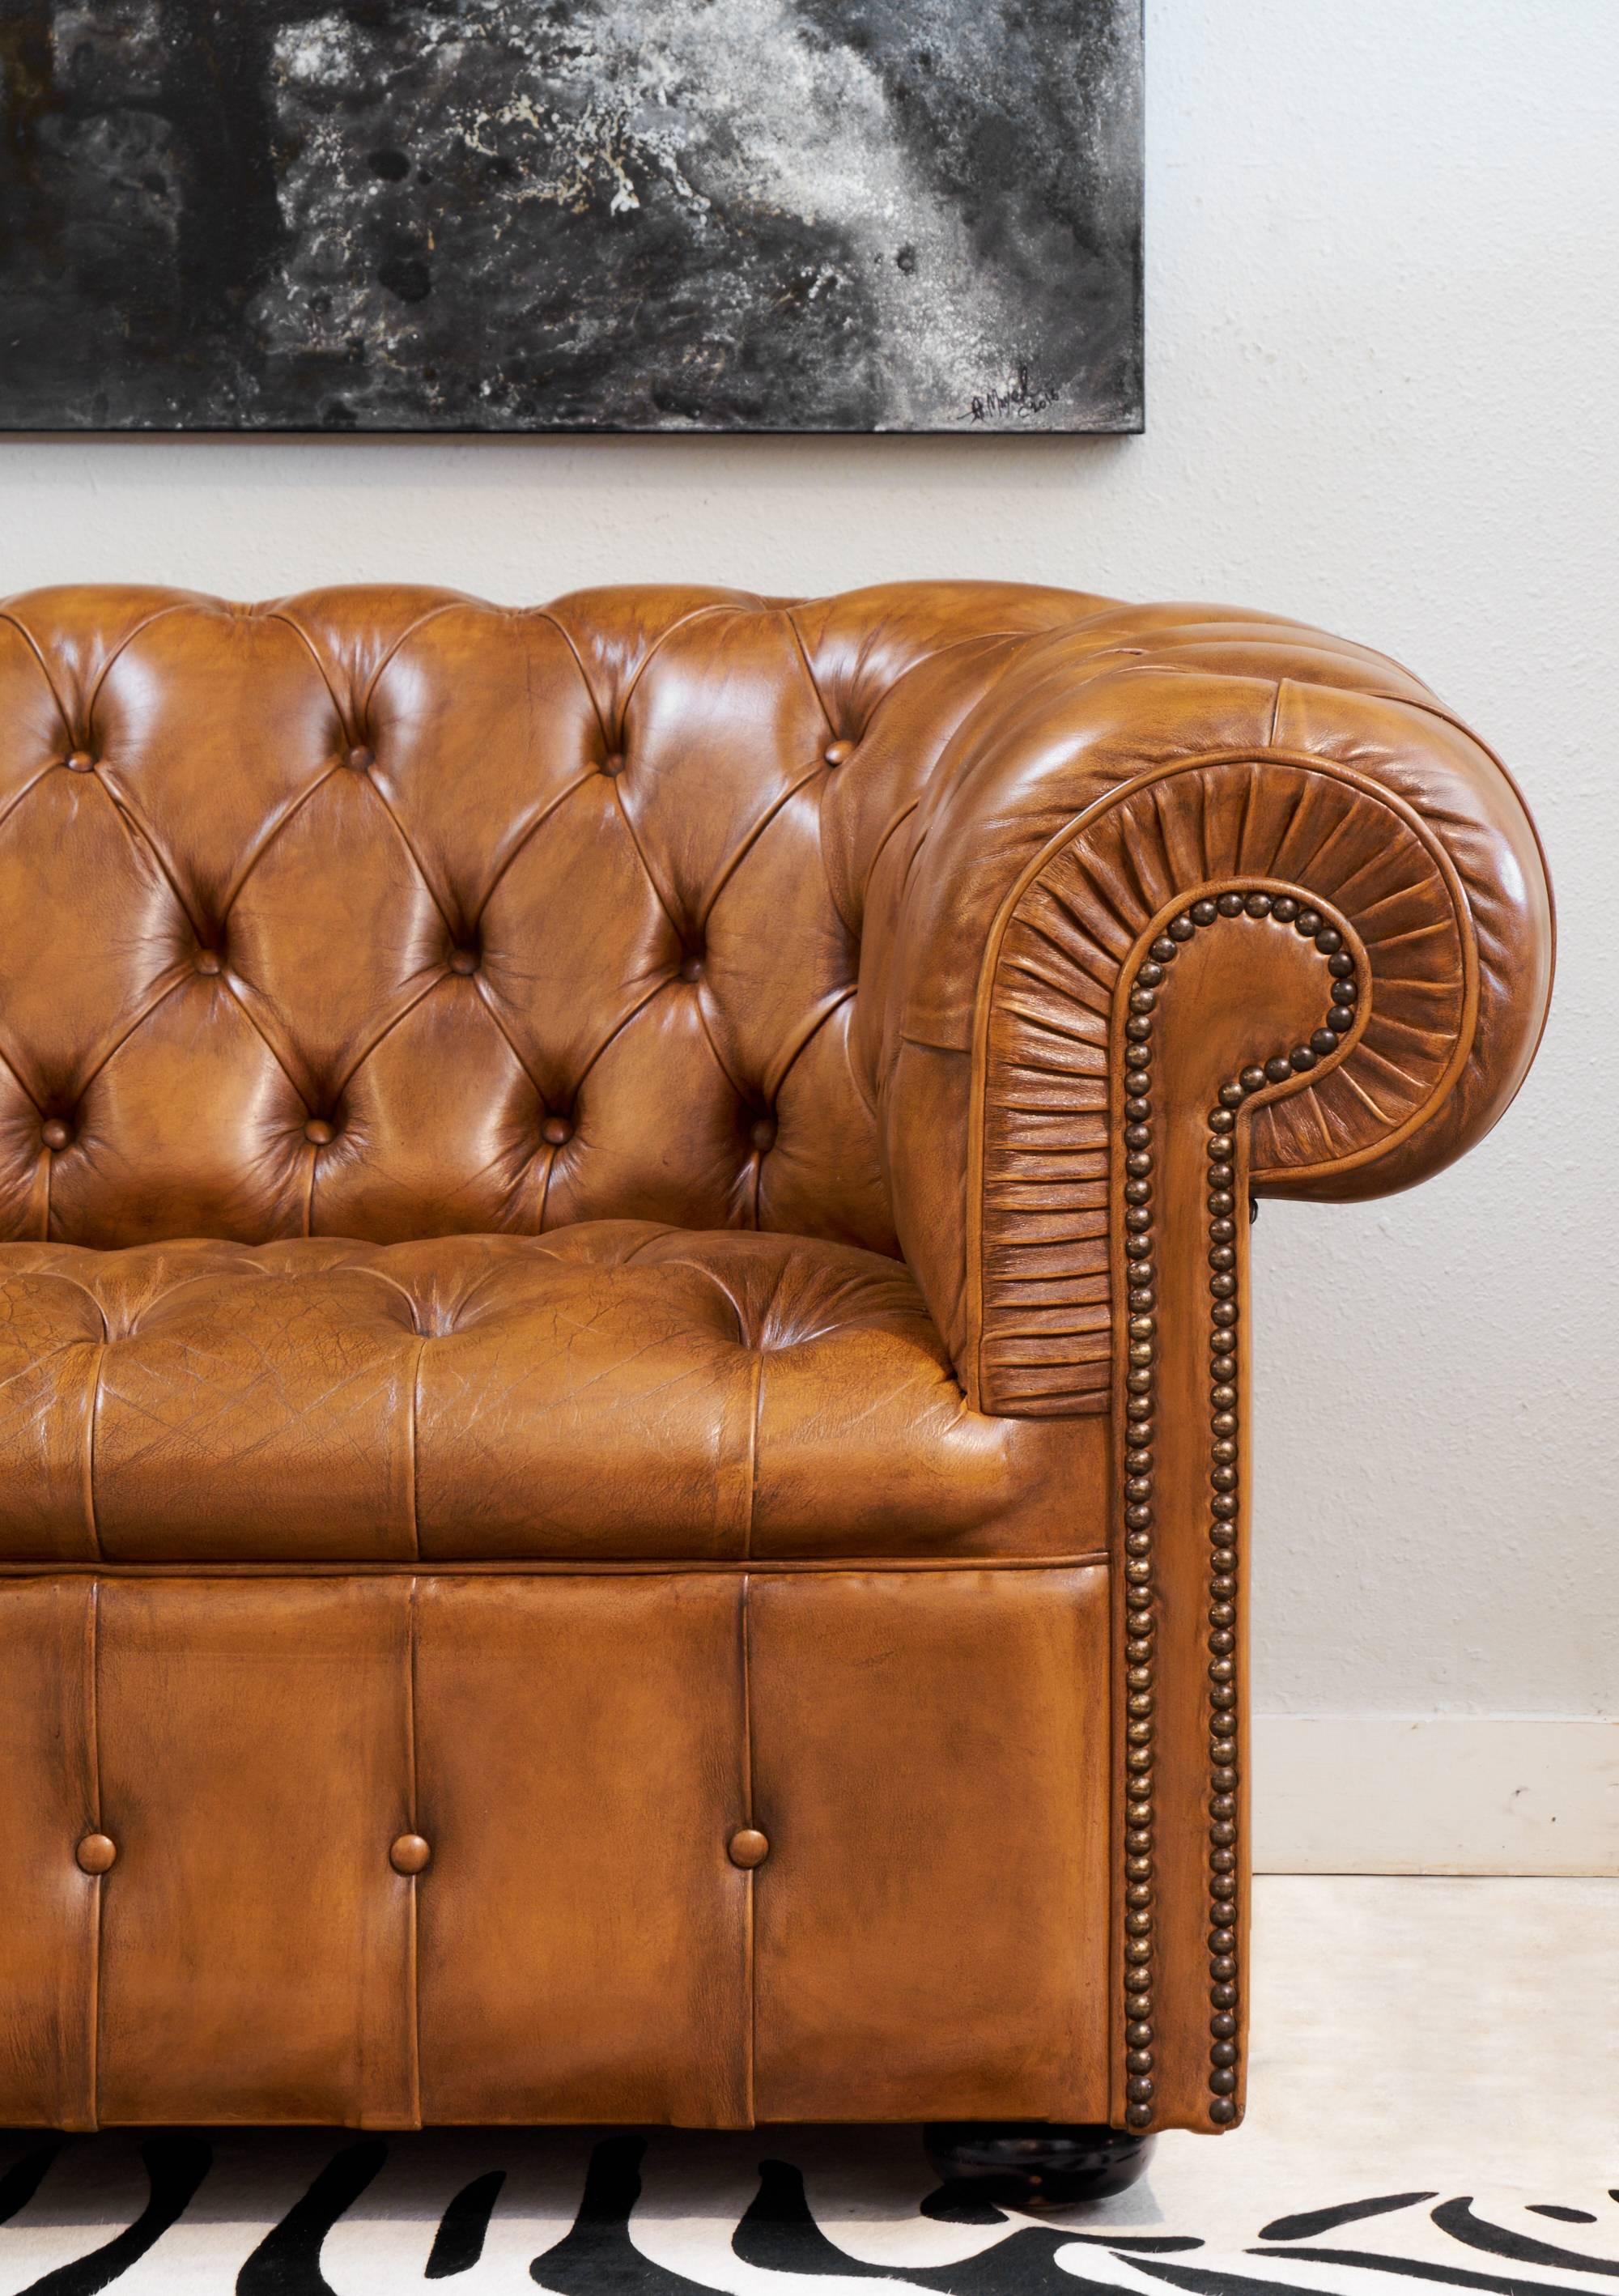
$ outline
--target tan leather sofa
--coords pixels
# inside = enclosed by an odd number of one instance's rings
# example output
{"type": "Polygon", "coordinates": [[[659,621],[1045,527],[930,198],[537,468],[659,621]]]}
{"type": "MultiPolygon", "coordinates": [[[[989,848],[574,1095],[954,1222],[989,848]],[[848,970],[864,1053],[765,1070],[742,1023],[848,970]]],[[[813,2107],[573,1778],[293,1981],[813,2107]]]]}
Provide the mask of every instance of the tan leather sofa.
{"type": "Polygon", "coordinates": [[[1549,896],[1531,823],[1502,768],[1423,685],[1384,657],[1266,616],[1004,585],[939,583],[797,603],[694,587],[599,590],[521,612],[429,589],[339,589],[249,608],[158,589],[56,589],[0,608],[0,2118],[15,2124],[888,2120],[1150,2129],[1230,2128],[1242,2112],[1247,1847],[1244,1710],[1247,1245],[1251,1196],[1372,1196],[1443,1167],[1492,1126],[1527,1070],[1549,995],[1549,896]]]}

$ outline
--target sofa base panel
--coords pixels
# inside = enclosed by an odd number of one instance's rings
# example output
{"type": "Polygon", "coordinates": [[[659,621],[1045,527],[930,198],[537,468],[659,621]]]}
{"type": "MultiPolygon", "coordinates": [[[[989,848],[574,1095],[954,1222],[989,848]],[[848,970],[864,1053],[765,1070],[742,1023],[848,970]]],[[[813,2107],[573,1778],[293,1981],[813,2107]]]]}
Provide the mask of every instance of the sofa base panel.
{"type": "Polygon", "coordinates": [[[48,1575],[0,1584],[0,1863],[16,1882],[0,1899],[0,2119],[13,2126],[650,2124],[720,2128],[766,2122],[1104,2118],[1108,2109],[1108,1571],[1078,1566],[549,1576],[48,1575]]]}

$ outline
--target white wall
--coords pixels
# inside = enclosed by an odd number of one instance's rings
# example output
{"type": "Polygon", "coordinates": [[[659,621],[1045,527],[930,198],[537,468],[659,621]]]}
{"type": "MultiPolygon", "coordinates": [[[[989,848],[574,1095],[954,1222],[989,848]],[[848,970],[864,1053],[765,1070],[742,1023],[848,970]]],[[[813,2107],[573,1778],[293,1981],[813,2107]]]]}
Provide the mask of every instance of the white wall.
{"type": "Polygon", "coordinates": [[[1389,649],[1432,681],[1517,769],[1547,836],[1562,912],[1561,981],[1541,1064],[1515,1109],[1482,1151],[1416,1194],[1356,1209],[1271,1205],[1258,1231],[1257,1702],[1280,1721],[1261,1733],[1262,1845],[1271,1863],[1391,1863],[1430,1806],[1448,1824],[1444,1863],[1590,1864],[1619,1856],[1619,1765],[1602,1785],[1593,1717],[1619,1711],[1619,1516],[1615,1490],[1616,1035],[1613,980],[1619,807],[1615,709],[1619,437],[1619,5],[1585,0],[1149,0],[1149,425],[1137,441],[25,442],[0,447],[0,590],[58,579],[139,577],[256,596],[320,581],[384,576],[448,582],[515,601],[596,580],[679,576],[807,591],[913,573],[1025,577],[1141,596],[1196,596],[1276,608],[1389,649]],[[1454,1807],[1457,1734],[1358,1728],[1353,1717],[1478,1717],[1486,1793],[1454,1807]]]}

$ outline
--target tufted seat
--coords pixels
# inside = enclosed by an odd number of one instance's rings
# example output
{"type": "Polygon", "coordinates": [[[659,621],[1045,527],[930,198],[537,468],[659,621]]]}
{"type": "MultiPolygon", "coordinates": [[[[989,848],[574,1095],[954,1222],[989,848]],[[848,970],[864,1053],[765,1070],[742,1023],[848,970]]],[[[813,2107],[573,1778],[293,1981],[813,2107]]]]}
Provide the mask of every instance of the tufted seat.
{"type": "Polygon", "coordinates": [[[247,1562],[804,1558],[831,1554],[1055,1554],[1100,1543],[1105,1533],[1105,1458],[1090,1423],[1018,1421],[969,1410],[904,1265],[854,1248],[806,1239],[606,1220],[566,1226],[544,1238],[470,1236],[384,1246],[306,1238],[258,1248],[199,1240],[103,1252],[57,1243],[0,1245],[0,1560],[247,1562]]]}

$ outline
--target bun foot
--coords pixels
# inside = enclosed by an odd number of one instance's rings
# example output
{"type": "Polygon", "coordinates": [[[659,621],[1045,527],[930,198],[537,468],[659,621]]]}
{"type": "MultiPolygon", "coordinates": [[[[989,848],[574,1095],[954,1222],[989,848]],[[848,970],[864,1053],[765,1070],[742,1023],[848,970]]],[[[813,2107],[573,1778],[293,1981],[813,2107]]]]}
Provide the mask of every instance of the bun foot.
{"type": "Polygon", "coordinates": [[[1099,2125],[1066,2125],[1030,2121],[932,2123],[923,2128],[924,2145],[934,2170],[965,2199],[1002,2202],[1026,2210],[1102,2200],[1132,2185],[1148,2166],[1154,2137],[1099,2125]]]}

